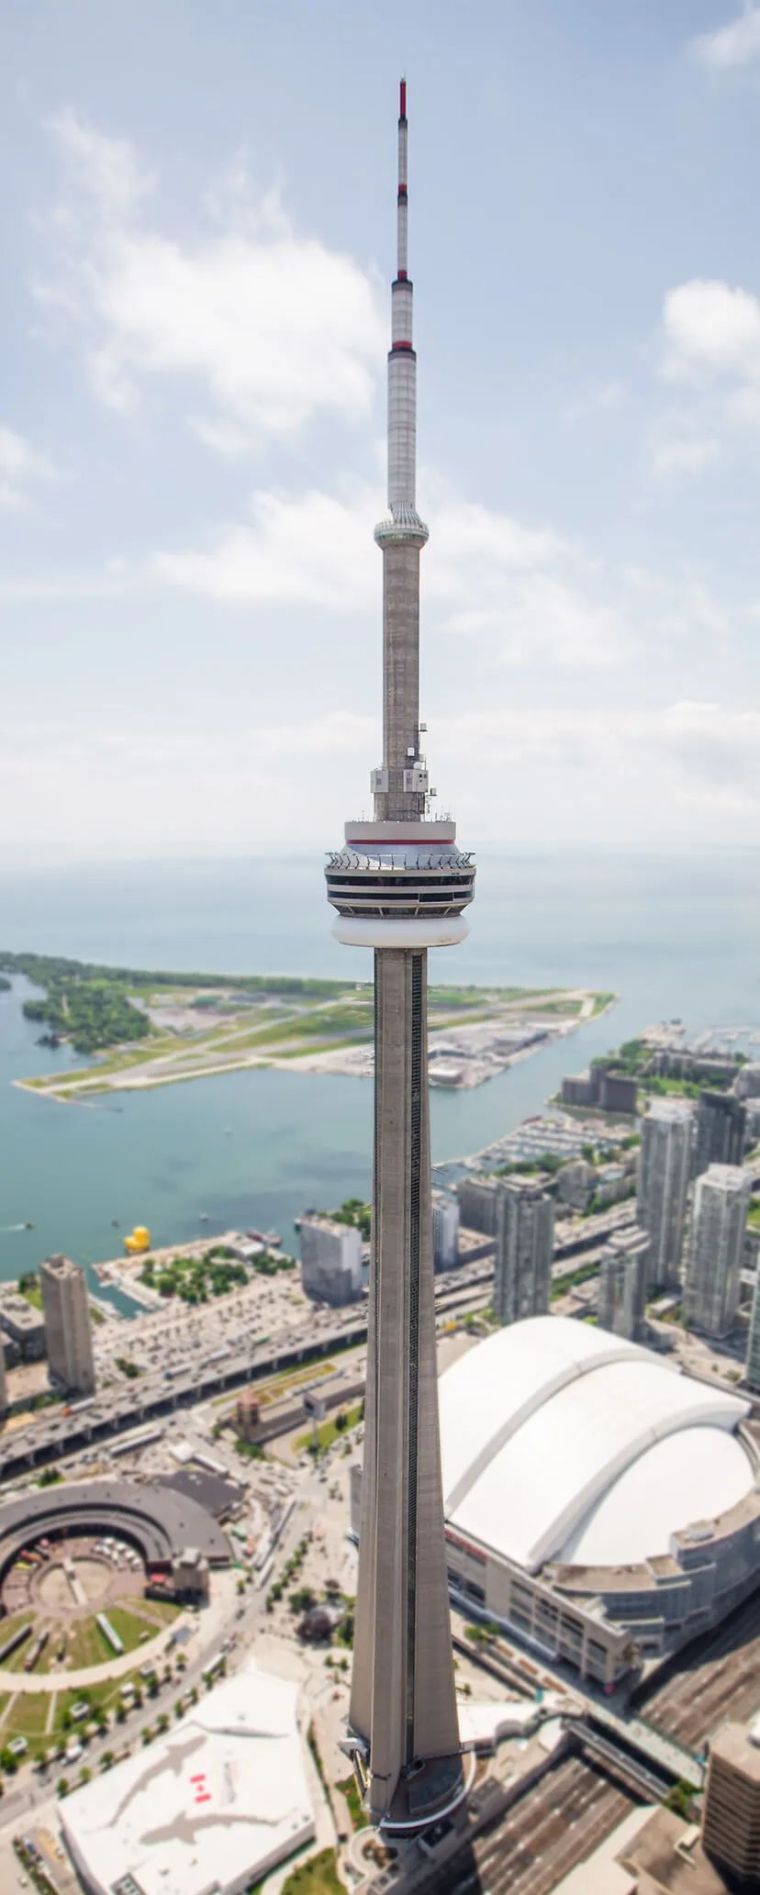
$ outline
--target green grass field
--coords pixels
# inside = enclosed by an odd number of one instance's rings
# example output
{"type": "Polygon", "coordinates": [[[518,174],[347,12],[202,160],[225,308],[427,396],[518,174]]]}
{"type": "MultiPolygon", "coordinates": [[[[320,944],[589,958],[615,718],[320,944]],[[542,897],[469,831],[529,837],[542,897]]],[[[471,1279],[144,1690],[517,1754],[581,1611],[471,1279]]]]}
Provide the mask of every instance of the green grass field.
{"type": "MultiPolygon", "coordinates": [[[[327,1418],[317,1426],[316,1436],[320,1450],[325,1450],[331,1446],[337,1438],[347,1436],[352,1428],[356,1426],[361,1418],[363,1403],[357,1402],[345,1410],[337,1410],[335,1416],[327,1418]],[[346,1415],[346,1427],[339,1428],[336,1424],[336,1416],[341,1412],[346,1415]]],[[[310,1429],[307,1433],[297,1438],[296,1447],[299,1451],[311,1446],[314,1440],[314,1431],[310,1429]]]]}
{"type": "MultiPolygon", "coordinates": [[[[0,1700],[0,1750],[15,1736],[24,1736],[29,1744],[28,1755],[31,1760],[60,1744],[76,1737],[77,1726],[66,1728],[67,1714],[77,1702],[86,1699],[93,1711],[99,1706],[112,1714],[122,1700],[122,1688],[131,1683],[137,1689],[144,1691],[144,1684],[138,1669],[126,1675],[84,1688],[71,1688],[56,1692],[19,1693],[13,1698],[7,1696],[0,1700]]],[[[152,1716],[145,1721],[155,1721],[152,1716]]]]}

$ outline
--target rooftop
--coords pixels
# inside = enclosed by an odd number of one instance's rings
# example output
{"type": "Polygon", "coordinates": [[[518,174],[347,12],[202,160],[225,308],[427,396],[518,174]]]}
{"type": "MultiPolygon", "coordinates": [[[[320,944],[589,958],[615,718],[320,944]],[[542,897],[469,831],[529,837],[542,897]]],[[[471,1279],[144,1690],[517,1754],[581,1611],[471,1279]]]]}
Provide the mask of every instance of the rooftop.
{"type": "Polygon", "coordinates": [[[735,1722],[725,1723],[711,1740],[711,1755],[730,1764],[753,1782],[760,1786],[760,1714],[750,1726],[735,1722]]]}
{"type": "Polygon", "coordinates": [[[165,1736],[68,1797],[60,1807],[62,1830],[77,1867],[95,1895],[111,1895],[115,1886],[135,1886],[144,1895],[220,1895],[259,1882],[272,1868],[314,1837],[314,1820],[297,1719],[298,1685],[252,1667],[212,1691],[165,1736]]]}
{"type": "Polygon", "coordinates": [[[549,1559],[573,1566],[602,1567],[632,1564],[669,1552],[673,1534],[698,1520],[715,1519],[742,1500],[754,1487],[753,1463],[736,1430],[748,1412],[747,1402],[678,1373],[652,1352],[574,1320],[539,1316],[505,1328],[456,1361],[440,1379],[440,1405],[443,1481],[447,1519],[458,1531],[533,1572],[549,1559]]]}

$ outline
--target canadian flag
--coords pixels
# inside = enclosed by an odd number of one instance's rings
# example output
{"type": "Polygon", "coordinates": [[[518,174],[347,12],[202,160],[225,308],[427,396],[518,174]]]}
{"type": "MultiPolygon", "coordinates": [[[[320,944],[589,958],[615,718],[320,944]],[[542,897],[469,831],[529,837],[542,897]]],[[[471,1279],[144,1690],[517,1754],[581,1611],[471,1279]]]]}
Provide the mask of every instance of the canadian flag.
{"type": "Polygon", "coordinates": [[[208,1790],[206,1784],[206,1777],[204,1773],[200,1773],[190,1777],[190,1782],[194,1789],[194,1803],[201,1804],[211,1800],[211,1794],[208,1790]]]}

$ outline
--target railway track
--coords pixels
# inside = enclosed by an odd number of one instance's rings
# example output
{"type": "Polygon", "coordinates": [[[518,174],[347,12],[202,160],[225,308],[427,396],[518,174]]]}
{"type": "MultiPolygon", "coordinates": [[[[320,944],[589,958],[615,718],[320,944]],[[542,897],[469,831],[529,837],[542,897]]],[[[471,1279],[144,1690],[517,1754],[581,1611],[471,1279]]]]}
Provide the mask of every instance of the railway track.
{"type": "Polygon", "coordinates": [[[495,1826],[473,1841],[448,1864],[438,1869],[435,1885],[436,1895],[549,1895],[559,1879],[591,1853],[633,1807],[633,1799],[612,1784],[594,1764],[577,1757],[564,1759],[495,1826]]]}
{"type": "Polygon", "coordinates": [[[696,1642],[692,1650],[682,1654],[677,1670],[639,1702],[640,1716],[667,1733],[698,1749],[727,1716],[744,1721],[760,1708],[760,1592],[742,1604],[713,1635],[696,1642]]]}

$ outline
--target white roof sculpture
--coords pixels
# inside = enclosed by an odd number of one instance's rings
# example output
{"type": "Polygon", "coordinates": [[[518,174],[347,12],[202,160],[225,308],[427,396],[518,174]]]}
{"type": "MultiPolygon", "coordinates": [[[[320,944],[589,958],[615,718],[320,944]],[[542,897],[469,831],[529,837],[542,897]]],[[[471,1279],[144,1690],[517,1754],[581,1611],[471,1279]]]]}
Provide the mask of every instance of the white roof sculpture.
{"type": "Polygon", "coordinates": [[[508,1326],[454,1362],[439,1381],[442,1461],[446,1518],[455,1529],[532,1572],[549,1560],[583,1566],[631,1564],[669,1551],[672,1534],[696,1522],[713,1519],[741,1500],[753,1487],[753,1466],[736,1432],[749,1403],[677,1372],[653,1352],[580,1321],[545,1316],[508,1326]]]}

